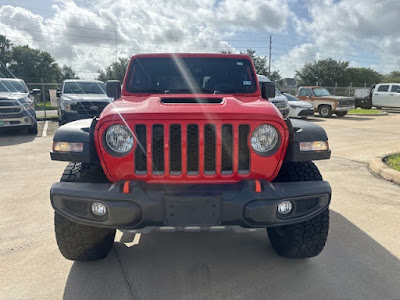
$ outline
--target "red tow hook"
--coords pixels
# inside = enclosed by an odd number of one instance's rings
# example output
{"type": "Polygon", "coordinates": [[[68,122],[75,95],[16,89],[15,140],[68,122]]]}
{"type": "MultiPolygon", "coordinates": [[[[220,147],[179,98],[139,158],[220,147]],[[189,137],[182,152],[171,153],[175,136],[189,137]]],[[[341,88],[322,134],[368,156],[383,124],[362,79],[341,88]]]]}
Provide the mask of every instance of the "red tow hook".
{"type": "Polygon", "coordinates": [[[255,180],[255,191],[256,193],[260,193],[262,191],[261,186],[261,184],[259,180],[255,180]]]}
{"type": "Polygon", "coordinates": [[[129,180],[125,181],[123,188],[123,193],[128,194],[130,192],[129,181],[127,181],[129,180]]]}

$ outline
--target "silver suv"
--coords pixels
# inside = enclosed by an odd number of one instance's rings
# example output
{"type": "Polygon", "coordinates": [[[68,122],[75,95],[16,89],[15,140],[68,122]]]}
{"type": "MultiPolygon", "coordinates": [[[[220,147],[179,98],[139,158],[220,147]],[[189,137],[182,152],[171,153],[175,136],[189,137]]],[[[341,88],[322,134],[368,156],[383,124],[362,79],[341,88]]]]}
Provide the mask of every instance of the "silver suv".
{"type": "Polygon", "coordinates": [[[40,90],[34,90],[30,93],[24,81],[20,79],[0,78],[0,128],[5,127],[14,127],[27,129],[30,134],[37,134],[38,130],[35,109],[35,103],[33,99],[31,99],[31,94],[40,93],[40,90]]]}
{"type": "MultiPolygon", "coordinates": [[[[288,116],[290,110],[287,98],[283,95],[280,92],[276,87],[275,96],[276,97],[268,99],[268,101],[269,101],[275,105],[285,118],[288,116]]],[[[271,82],[271,80],[267,77],[263,75],[257,75],[257,79],[258,79],[260,86],[261,91],[262,89],[262,85],[266,83],[267,82],[271,82]]]]}
{"type": "Polygon", "coordinates": [[[62,89],[57,91],[58,103],[58,113],[60,124],[63,124],[80,119],[91,118],[95,116],[99,116],[102,111],[108,104],[114,100],[106,95],[106,90],[104,82],[93,80],[65,80],[62,85],[62,89]]]}

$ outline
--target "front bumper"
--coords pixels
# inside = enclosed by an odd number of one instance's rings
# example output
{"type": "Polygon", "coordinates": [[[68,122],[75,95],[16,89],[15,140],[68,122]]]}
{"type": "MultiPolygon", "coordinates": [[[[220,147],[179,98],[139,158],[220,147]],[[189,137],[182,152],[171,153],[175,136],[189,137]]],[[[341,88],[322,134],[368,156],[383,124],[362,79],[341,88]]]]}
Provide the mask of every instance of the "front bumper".
{"type": "Polygon", "coordinates": [[[298,116],[302,117],[307,116],[314,116],[314,109],[312,108],[308,108],[310,109],[302,109],[298,114],[298,116]]]}
{"type": "Polygon", "coordinates": [[[90,114],[92,113],[86,113],[84,114],[76,112],[68,112],[61,110],[61,121],[63,121],[63,123],[67,123],[79,120],[84,119],[92,118],[99,115],[101,113],[90,114]]]}
{"type": "Polygon", "coordinates": [[[355,106],[349,106],[347,107],[336,107],[335,111],[343,112],[347,112],[355,108],[355,106]]]}
{"type": "Polygon", "coordinates": [[[0,128],[2,127],[6,127],[27,126],[33,126],[36,122],[36,116],[35,111],[22,111],[24,112],[13,114],[1,114],[0,117],[0,128]]]}
{"type": "Polygon", "coordinates": [[[256,193],[256,182],[251,179],[234,184],[150,184],[140,181],[129,181],[129,192],[124,194],[124,181],[111,184],[62,182],[53,184],[50,192],[51,202],[55,211],[65,217],[78,223],[99,227],[106,227],[124,229],[139,229],[150,226],[224,226],[237,225],[247,228],[251,228],[286,225],[301,222],[313,217],[326,209],[329,205],[331,197],[331,189],[329,183],[324,181],[294,182],[286,182],[272,183],[265,181],[261,181],[261,191],[256,193]],[[106,215],[100,217],[95,215],[90,211],[92,202],[102,202],[107,208],[106,215]],[[290,200],[293,204],[293,210],[287,215],[280,215],[277,211],[278,204],[284,200],[290,200]]]}

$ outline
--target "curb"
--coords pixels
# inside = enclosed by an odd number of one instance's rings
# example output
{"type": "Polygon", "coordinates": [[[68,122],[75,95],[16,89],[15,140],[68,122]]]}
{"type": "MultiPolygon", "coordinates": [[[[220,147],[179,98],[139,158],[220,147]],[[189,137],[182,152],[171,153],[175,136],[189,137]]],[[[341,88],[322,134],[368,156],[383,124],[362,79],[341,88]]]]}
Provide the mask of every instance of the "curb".
{"type": "Polygon", "coordinates": [[[374,174],[386,180],[397,184],[400,185],[400,171],[397,171],[391,168],[384,163],[383,160],[387,155],[383,157],[376,157],[372,159],[369,163],[369,170],[374,174]]]}
{"type": "Polygon", "coordinates": [[[382,112],[384,113],[376,114],[355,114],[349,113],[346,115],[351,116],[362,116],[375,117],[382,116],[386,116],[390,115],[386,112],[382,112]]]}

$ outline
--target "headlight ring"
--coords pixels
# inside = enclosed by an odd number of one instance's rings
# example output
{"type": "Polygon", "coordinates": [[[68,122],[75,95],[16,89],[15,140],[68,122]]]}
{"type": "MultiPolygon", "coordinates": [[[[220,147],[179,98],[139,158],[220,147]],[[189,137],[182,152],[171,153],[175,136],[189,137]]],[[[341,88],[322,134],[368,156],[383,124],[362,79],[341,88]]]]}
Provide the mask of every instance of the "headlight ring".
{"type": "Polygon", "coordinates": [[[114,156],[121,157],[126,155],[133,149],[134,143],[134,137],[132,132],[127,126],[119,124],[115,124],[108,127],[103,135],[103,145],[108,153],[114,156]]]}
{"type": "Polygon", "coordinates": [[[257,127],[253,132],[251,136],[251,146],[256,153],[261,156],[271,156],[277,152],[281,145],[281,137],[278,131],[274,126],[268,124],[264,124],[257,127]]]}

